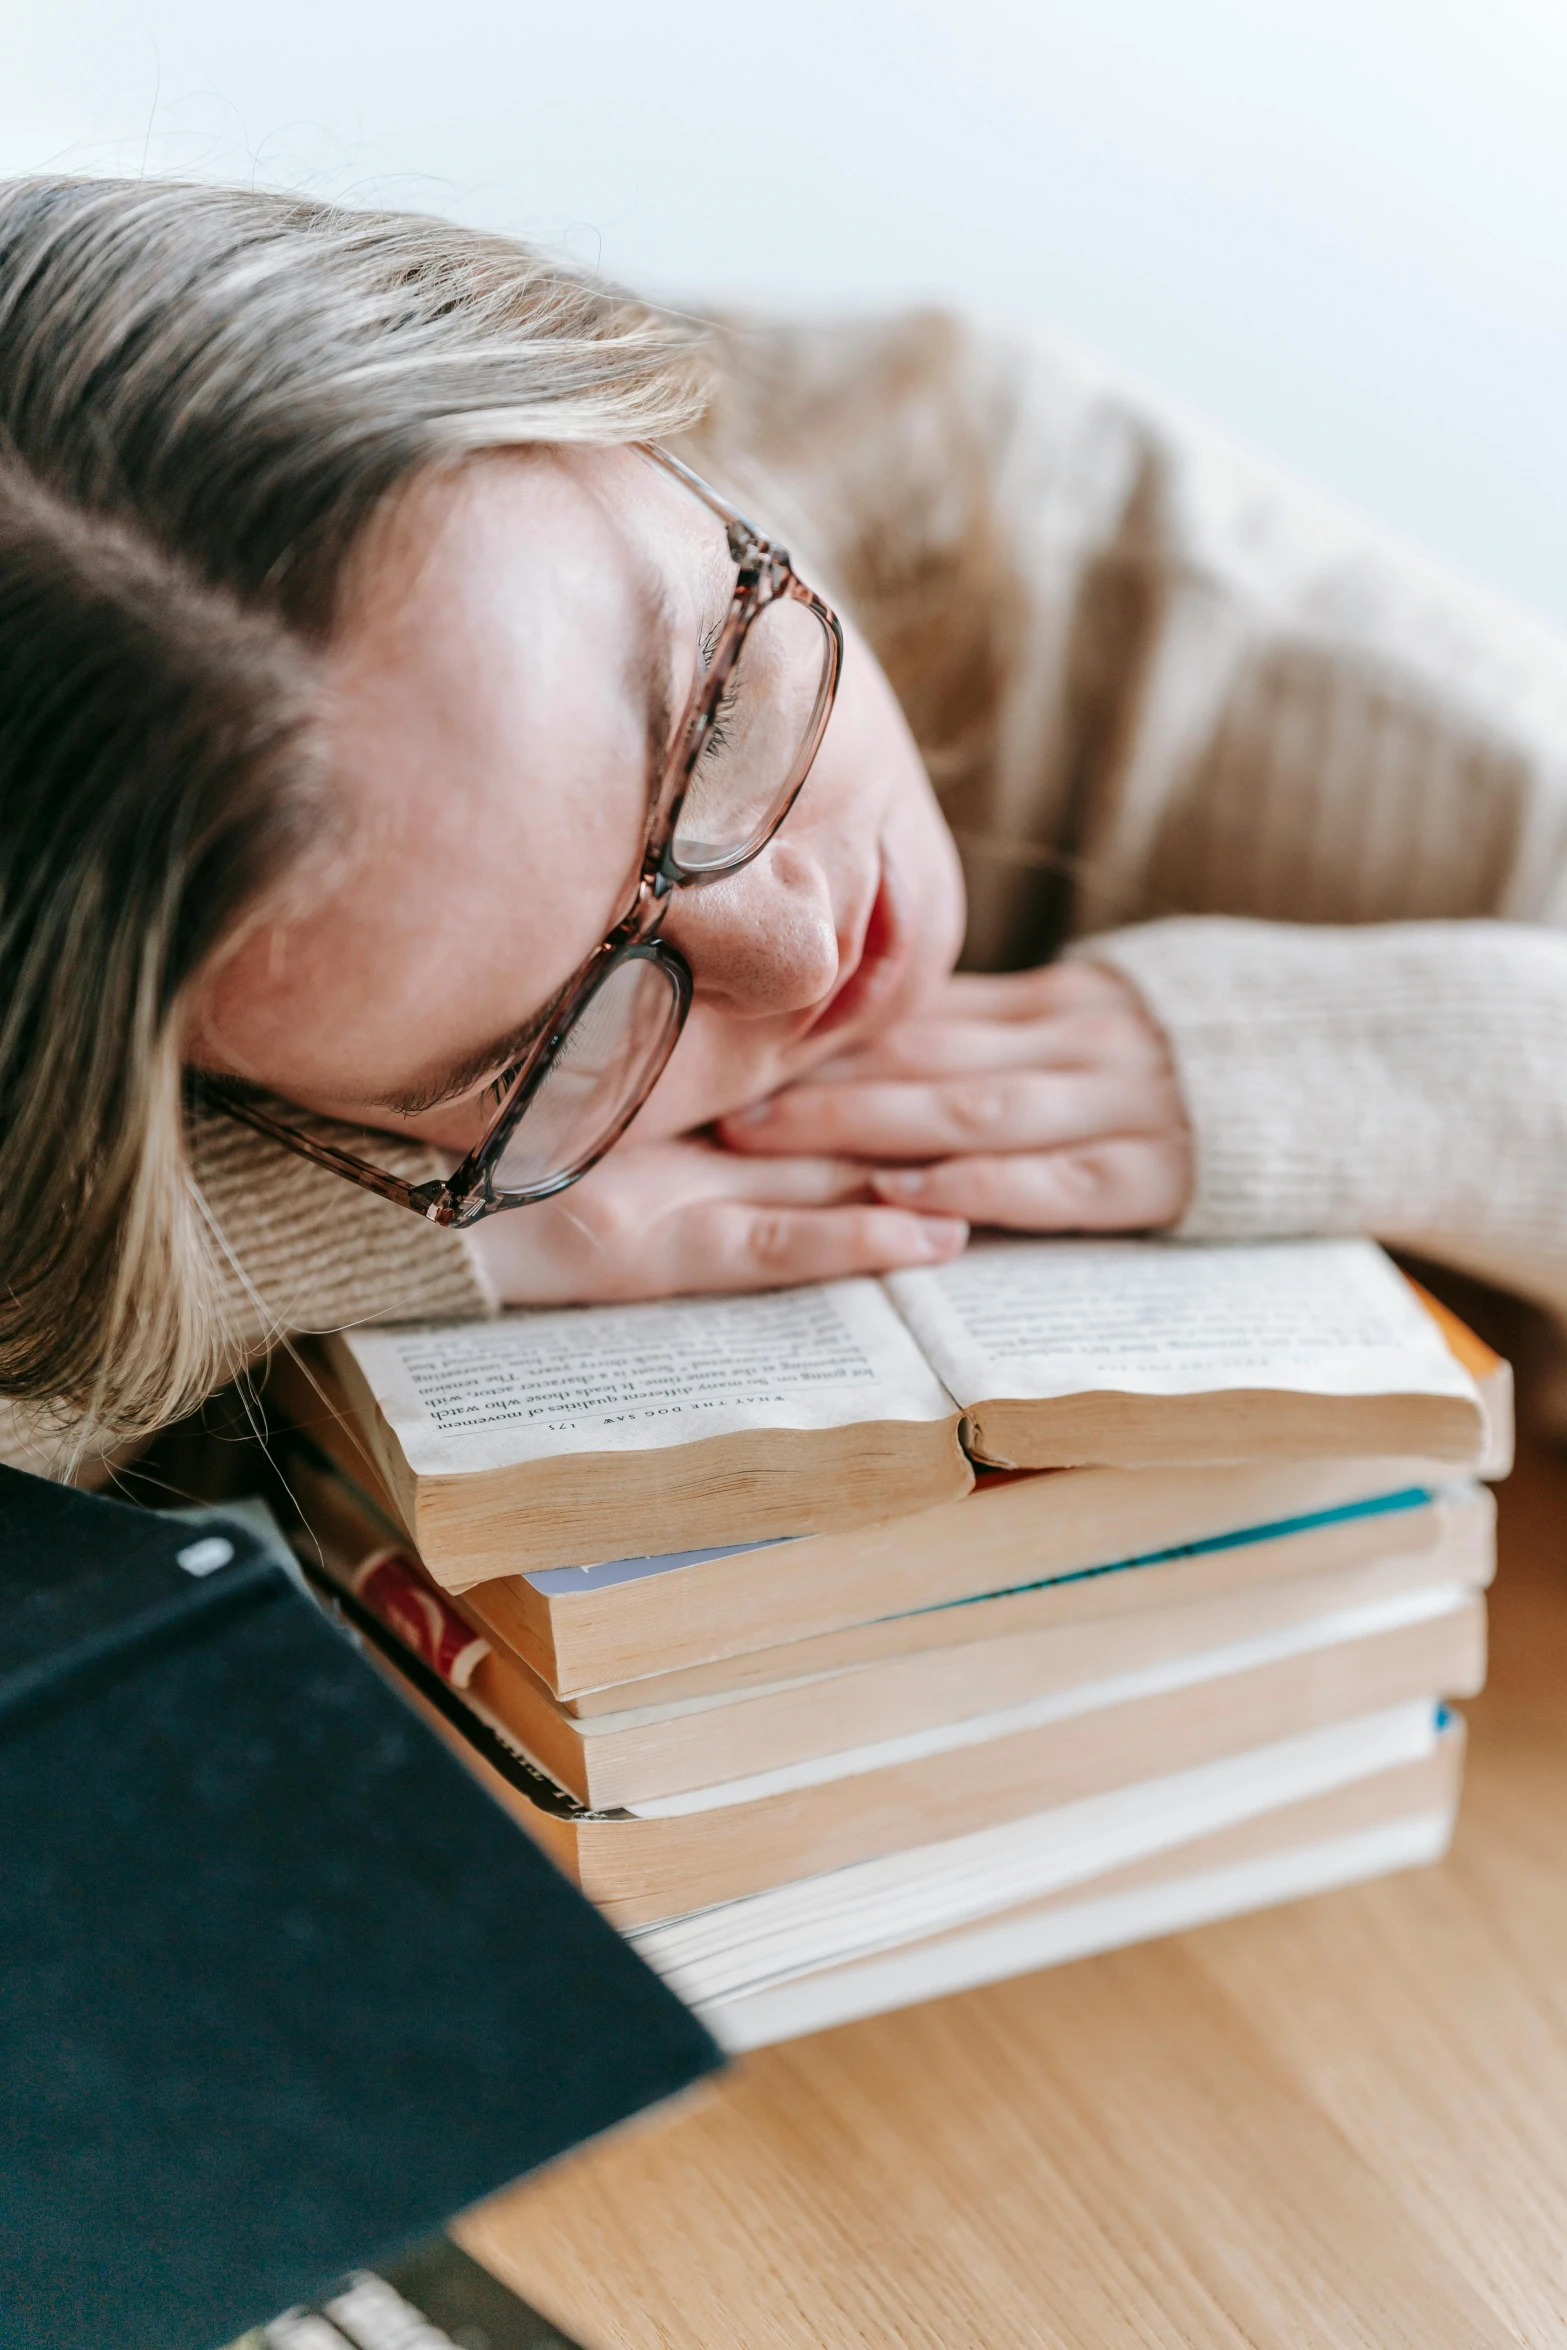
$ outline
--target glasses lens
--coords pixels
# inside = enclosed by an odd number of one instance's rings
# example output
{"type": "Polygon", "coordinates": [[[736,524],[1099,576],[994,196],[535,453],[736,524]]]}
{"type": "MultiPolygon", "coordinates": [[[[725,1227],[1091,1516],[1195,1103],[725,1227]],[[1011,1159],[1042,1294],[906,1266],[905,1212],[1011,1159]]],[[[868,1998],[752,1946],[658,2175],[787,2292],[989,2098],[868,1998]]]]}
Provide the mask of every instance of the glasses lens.
{"type": "Polygon", "coordinates": [[[546,1189],[585,1166],[616,1136],[665,1060],[679,1030],[680,997],[678,980],[670,967],[651,955],[635,953],[615,963],[579,1012],[490,1173],[496,1193],[530,1193],[546,1189]]]}
{"type": "Polygon", "coordinates": [[[831,669],[832,641],[823,619],[809,606],[787,597],[765,606],[748,632],[691,775],[676,827],[673,855],[687,874],[722,869],[756,848],[800,779],[816,733],[831,669]]]}

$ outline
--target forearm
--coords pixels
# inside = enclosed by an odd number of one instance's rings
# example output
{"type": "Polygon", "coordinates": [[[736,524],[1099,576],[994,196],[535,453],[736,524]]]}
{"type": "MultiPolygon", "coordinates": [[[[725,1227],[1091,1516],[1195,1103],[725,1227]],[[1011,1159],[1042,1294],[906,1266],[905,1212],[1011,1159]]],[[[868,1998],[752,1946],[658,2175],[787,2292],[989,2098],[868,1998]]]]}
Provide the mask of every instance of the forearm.
{"type": "Polygon", "coordinates": [[[1077,953],[1113,965],[1133,983],[1170,1040],[1192,1128],[1195,1185],[1180,1233],[1205,1238],[1362,1231],[1515,1290],[1567,1314],[1567,935],[1506,923],[1418,923],[1334,929],[1221,919],[1176,919],[1086,940],[1077,953]]]}

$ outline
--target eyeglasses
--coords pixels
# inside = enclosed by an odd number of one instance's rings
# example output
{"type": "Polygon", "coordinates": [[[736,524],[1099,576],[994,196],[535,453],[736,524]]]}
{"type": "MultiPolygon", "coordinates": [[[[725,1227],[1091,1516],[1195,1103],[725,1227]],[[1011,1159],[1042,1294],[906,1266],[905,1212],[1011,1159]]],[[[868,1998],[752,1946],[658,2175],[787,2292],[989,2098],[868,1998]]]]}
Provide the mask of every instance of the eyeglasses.
{"type": "Polygon", "coordinates": [[[700,503],[714,532],[714,556],[736,573],[725,617],[706,645],[707,661],[678,724],[653,799],[640,877],[629,910],[559,992],[529,1049],[485,1089],[496,1104],[477,1143],[446,1180],[411,1185],[382,1164],[337,1147],[221,1078],[201,1079],[201,1091],[227,1114],[334,1172],[441,1225],[464,1228],[494,1213],[550,1197],[577,1181],[614,1145],[644,1103],[667,1064],[689,1013],[693,978],[684,956],[657,936],[671,893],[734,873],[758,856],[785,819],[810,770],[831,713],[841,668],[843,634],[834,612],[796,575],[787,553],[763,537],[702,479],[664,450],[645,445],[638,452],[700,503]]]}

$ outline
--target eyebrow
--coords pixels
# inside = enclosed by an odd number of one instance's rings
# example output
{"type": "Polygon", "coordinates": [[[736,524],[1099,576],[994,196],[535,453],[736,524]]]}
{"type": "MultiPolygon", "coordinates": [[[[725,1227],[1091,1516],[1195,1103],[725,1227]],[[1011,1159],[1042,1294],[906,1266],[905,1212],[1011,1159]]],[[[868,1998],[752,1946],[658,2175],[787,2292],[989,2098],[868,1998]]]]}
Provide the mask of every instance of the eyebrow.
{"type": "MultiPolygon", "coordinates": [[[[426,1082],[393,1094],[371,1097],[364,1106],[413,1117],[463,1098],[486,1080],[498,1078],[511,1068],[546,1029],[567,988],[577,977],[573,978],[510,1031],[446,1067],[426,1082]]],[[[669,687],[669,646],[674,628],[674,612],[662,581],[654,585],[646,604],[647,625],[641,633],[631,683],[643,706],[646,782],[646,818],[650,822],[668,758],[674,719],[669,687]]]]}

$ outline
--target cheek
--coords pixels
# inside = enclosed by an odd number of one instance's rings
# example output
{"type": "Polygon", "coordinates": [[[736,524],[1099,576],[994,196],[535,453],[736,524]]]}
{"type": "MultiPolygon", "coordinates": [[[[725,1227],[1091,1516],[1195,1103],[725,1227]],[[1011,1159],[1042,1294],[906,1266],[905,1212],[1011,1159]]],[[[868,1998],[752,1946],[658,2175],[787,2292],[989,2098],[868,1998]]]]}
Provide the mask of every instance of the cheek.
{"type": "Polygon", "coordinates": [[[776,1089],[784,1074],[783,1058],[752,1021],[740,1020],[697,999],[672,1060],[633,1128],[634,1140],[654,1141],[689,1133],[776,1089]]]}
{"type": "Polygon", "coordinates": [[[953,861],[951,841],[909,725],[887,679],[867,646],[852,632],[847,632],[844,672],[837,705],[805,796],[883,829],[890,825],[921,845],[921,859],[940,865],[953,861]]]}
{"type": "Polygon", "coordinates": [[[917,753],[900,710],[875,659],[857,635],[846,633],[845,659],[837,700],[822,747],[806,788],[810,798],[879,814],[902,794],[921,772],[917,753]]]}
{"type": "Polygon", "coordinates": [[[950,974],[962,950],[967,918],[966,887],[956,844],[922,768],[917,789],[909,792],[888,845],[909,903],[909,916],[920,941],[920,969],[926,985],[933,986],[950,974]]]}
{"type": "Polygon", "coordinates": [[[907,722],[887,680],[866,646],[851,636],[844,686],[824,750],[828,754],[827,795],[851,825],[874,824],[905,900],[905,914],[918,936],[920,969],[931,983],[949,973],[961,948],[966,915],[964,885],[957,850],[907,722]]]}

